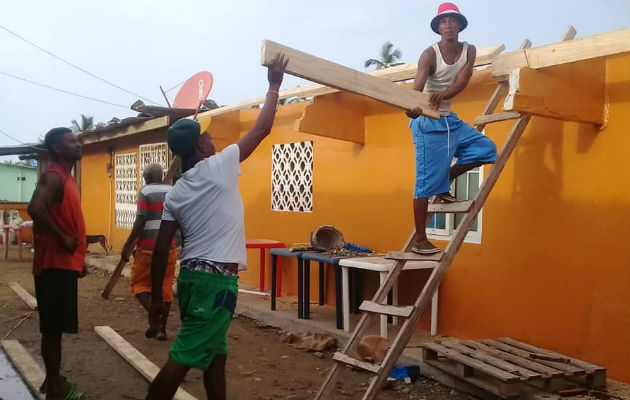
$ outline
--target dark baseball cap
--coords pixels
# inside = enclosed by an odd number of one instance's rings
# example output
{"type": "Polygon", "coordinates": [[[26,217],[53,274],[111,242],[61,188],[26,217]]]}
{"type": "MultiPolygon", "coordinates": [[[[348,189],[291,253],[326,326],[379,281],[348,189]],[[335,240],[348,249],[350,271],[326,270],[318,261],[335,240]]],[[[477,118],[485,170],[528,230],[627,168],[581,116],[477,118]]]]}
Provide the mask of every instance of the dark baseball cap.
{"type": "Polygon", "coordinates": [[[190,119],[180,119],[170,126],[167,132],[167,140],[170,150],[175,154],[181,157],[187,157],[193,154],[199,138],[200,136],[200,125],[197,121],[190,119]]]}

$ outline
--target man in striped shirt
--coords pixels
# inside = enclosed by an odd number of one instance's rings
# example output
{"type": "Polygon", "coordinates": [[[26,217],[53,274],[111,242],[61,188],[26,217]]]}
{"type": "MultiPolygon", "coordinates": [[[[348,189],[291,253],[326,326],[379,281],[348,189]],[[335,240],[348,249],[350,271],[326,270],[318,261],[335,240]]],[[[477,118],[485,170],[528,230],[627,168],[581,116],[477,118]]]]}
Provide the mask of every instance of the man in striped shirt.
{"type": "MultiPolygon", "coordinates": [[[[137,215],[131,232],[123,248],[121,256],[122,260],[129,261],[132,252],[134,257],[130,280],[131,289],[139,303],[149,312],[151,303],[151,261],[161,221],[165,197],[171,186],[164,183],[168,180],[163,179],[163,170],[160,164],[155,163],[145,166],[143,173],[143,178],[146,184],[141,188],[137,198],[137,215]]],[[[164,301],[169,309],[173,298],[173,291],[172,287],[174,280],[175,267],[177,256],[175,248],[175,241],[173,241],[168,256],[166,275],[162,289],[164,301]]],[[[155,338],[159,340],[167,340],[166,327],[168,312],[162,315],[160,327],[149,326],[144,335],[148,338],[155,338]]]]}

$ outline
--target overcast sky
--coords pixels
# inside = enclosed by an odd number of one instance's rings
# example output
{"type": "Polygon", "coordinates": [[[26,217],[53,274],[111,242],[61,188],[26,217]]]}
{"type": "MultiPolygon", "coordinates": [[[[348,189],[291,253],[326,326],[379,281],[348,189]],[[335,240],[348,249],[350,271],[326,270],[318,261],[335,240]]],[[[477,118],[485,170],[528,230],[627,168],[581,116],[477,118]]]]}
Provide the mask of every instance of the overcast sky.
{"type": "MultiPolygon", "coordinates": [[[[126,89],[164,105],[159,86],[171,88],[198,71],[209,70],[214,74],[214,86],[209,97],[221,104],[228,104],[263,95],[266,88],[265,69],[260,66],[260,41],[269,39],[360,70],[366,58],[376,58],[383,43],[388,40],[403,51],[403,62],[415,62],[423,49],[438,39],[428,26],[440,2],[432,0],[386,1],[297,0],[237,1],[182,0],[174,1],[110,0],[106,1],[62,0],[15,1],[3,0],[0,25],[20,35],[62,58],[126,89]]],[[[113,106],[52,91],[0,74],[0,130],[26,142],[35,141],[53,126],[67,126],[82,113],[95,117],[96,122],[135,115],[128,107],[138,98],[78,71],[0,29],[0,73],[10,74],[121,105],[113,106]]],[[[459,37],[481,48],[504,43],[508,50],[516,49],[524,38],[532,39],[534,46],[557,41],[570,23],[576,27],[579,37],[628,27],[630,23],[630,2],[626,0],[460,0],[455,2],[469,21],[469,26],[459,37]]],[[[286,78],[283,88],[292,88],[305,82],[295,78],[286,78]]],[[[0,146],[17,143],[0,134],[0,146]]],[[[176,95],[176,89],[168,93],[171,99],[176,95]]]]}

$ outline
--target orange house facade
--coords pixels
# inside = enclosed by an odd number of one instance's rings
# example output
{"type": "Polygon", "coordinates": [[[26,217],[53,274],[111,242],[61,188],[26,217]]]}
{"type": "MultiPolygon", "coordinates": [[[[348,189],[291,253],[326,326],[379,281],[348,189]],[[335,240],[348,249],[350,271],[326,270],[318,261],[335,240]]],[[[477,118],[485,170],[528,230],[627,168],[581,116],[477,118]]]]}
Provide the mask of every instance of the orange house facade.
{"type": "MultiPolygon", "coordinates": [[[[607,120],[603,126],[534,116],[483,209],[474,229],[457,255],[440,288],[439,333],[460,338],[510,337],[607,367],[609,377],[630,382],[630,185],[630,53],[605,57],[603,64],[607,120]]],[[[241,166],[240,188],[244,204],[246,237],[275,239],[288,244],[308,241],[310,232],[320,225],[332,224],[342,231],[346,240],[383,252],[400,249],[413,228],[412,203],[415,171],[414,152],[407,118],[401,110],[345,92],[315,96],[314,101],[280,105],[272,132],[241,166]]],[[[162,117],[100,137],[85,133],[84,155],[81,165],[82,204],[89,233],[107,235],[114,249],[120,250],[133,222],[134,193],[139,189],[142,162],[159,159],[168,164],[168,153],[164,146],[168,117],[162,117]]],[[[488,69],[475,72],[468,87],[456,99],[452,107],[461,119],[471,122],[481,113],[496,84],[488,69]]],[[[260,110],[247,108],[214,116],[209,130],[219,150],[251,129],[260,110]]],[[[425,271],[404,272],[400,285],[400,304],[412,304],[429,276],[425,271]]],[[[444,247],[459,218],[452,215],[434,221],[429,230],[435,243],[444,247]]],[[[489,166],[465,175],[454,187],[459,197],[472,197],[489,166]]],[[[240,274],[241,286],[255,286],[258,281],[258,253],[248,253],[249,270],[240,274]]],[[[283,274],[283,296],[296,295],[296,263],[286,262],[283,274]]],[[[484,131],[500,148],[509,133],[510,121],[488,125],[484,131]]],[[[370,298],[378,284],[378,277],[364,274],[363,297],[370,298]]],[[[334,290],[328,290],[327,304],[334,305],[334,290]]],[[[425,315],[418,329],[427,329],[430,319],[425,315]]],[[[317,280],[314,272],[312,293],[317,293],[317,280]]],[[[566,103],[580,100],[565,96],[566,103]]],[[[333,285],[331,273],[326,284],[333,285]]]]}

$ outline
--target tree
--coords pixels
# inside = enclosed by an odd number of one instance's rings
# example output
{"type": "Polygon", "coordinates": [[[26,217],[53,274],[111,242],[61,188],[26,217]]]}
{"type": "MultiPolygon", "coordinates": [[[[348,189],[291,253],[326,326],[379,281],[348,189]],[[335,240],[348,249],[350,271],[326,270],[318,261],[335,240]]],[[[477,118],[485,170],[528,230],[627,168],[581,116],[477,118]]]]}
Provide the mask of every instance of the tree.
{"type": "Polygon", "coordinates": [[[71,129],[76,132],[85,132],[83,131],[94,129],[94,117],[81,114],[80,113],[81,118],[81,122],[80,123],[76,120],[74,118],[71,122],[71,129]]]}
{"type": "Polygon", "coordinates": [[[364,66],[368,68],[374,65],[376,66],[376,69],[380,69],[403,64],[404,63],[399,62],[395,62],[402,57],[402,53],[400,49],[394,47],[394,45],[388,41],[383,44],[380,55],[380,59],[370,59],[366,60],[364,66]]]}

